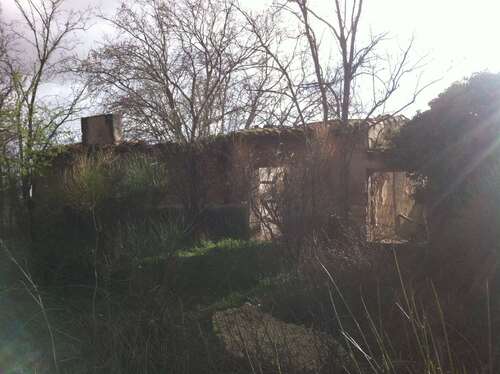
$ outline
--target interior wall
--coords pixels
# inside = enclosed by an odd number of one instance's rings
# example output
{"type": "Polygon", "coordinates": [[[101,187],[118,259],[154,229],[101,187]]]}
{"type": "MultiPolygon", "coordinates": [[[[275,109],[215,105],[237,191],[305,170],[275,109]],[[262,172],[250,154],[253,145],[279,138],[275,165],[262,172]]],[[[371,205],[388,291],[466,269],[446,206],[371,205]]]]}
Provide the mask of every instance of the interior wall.
{"type": "Polygon", "coordinates": [[[367,232],[368,240],[378,242],[402,242],[411,240],[420,235],[423,227],[422,211],[422,207],[415,203],[413,196],[413,186],[410,179],[405,172],[397,171],[387,171],[385,172],[373,172],[368,179],[368,197],[367,232]]]}

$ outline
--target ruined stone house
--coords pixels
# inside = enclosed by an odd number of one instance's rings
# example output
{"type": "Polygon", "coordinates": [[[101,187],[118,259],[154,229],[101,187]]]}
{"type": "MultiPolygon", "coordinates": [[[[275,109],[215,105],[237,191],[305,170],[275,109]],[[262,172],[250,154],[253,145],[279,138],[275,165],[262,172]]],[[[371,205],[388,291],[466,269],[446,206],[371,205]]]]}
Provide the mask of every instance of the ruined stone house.
{"type": "MultiPolygon", "coordinates": [[[[196,189],[204,207],[219,208],[236,207],[244,212],[247,224],[254,237],[265,237],[279,235],[279,227],[273,220],[273,197],[271,192],[276,190],[287,170],[292,169],[319,147],[331,151],[326,169],[333,170],[340,157],[339,146],[347,136],[337,122],[333,121],[326,126],[320,123],[313,123],[306,128],[276,127],[247,129],[201,141],[196,151],[197,172],[196,189]]],[[[351,126],[357,131],[349,132],[352,148],[348,178],[350,218],[364,229],[368,241],[398,241],[410,239],[422,230],[420,207],[413,202],[411,184],[404,171],[394,169],[389,161],[388,142],[391,133],[397,130],[405,121],[404,117],[381,117],[370,121],[351,121],[351,126]]],[[[178,144],[160,144],[132,143],[121,141],[120,121],[117,116],[105,115],[82,118],[82,143],[68,146],[69,153],[88,152],[94,149],[111,149],[119,154],[144,153],[158,157],[168,158],[167,165],[178,174],[183,172],[185,155],[178,144]]],[[[183,186],[166,194],[158,204],[159,208],[182,207],[190,188],[183,186]]],[[[310,193],[327,196],[314,207],[310,211],[325,209],[324,201],[336,195],[336,175],[332,173],[332,183],[324,190],[318,189],[310,193]]],[[[47,189],[62,175],[55,173],[60,176],[44,182],[47,189]]],[[[64,169],[64,163],[59,163],[58,169],[64,169]]],[[[315,160],[308,167],[314,170],[315,160]]]]}

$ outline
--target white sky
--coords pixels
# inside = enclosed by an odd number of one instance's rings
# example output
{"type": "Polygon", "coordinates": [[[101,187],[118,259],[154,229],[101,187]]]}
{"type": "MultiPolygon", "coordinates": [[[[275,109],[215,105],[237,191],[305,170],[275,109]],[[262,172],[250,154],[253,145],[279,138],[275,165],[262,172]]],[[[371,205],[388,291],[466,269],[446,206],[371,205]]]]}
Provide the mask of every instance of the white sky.
{"type": "MultiPolygon", "coordinates": [[[[404,44],[413,34],[416,39],[415,45],[418,55],[428,55],[429,61],[424,75],[429,81],[440,77],[441,80],[423,93],[415,105],[404,114],[411,116],[418,110],[426,110],[428,102],[452,83],[475,72],[487,70],[493,72],[500,72],[500,50],[499,46],[500,28],[500,0],[365,0],[364,24],[376,33],[387,31],[394,39],[394,43],[404,44]]],[[[109,13],[120,4],[120,0],[66,0],[67,6],[81,8],[90,6],[94,9],[101,8],[104,13],[109,13]]],[[[85,35],[86,41],[82,51],[96,45],[107,28],[98,21],[85,35]]],[[[17,17],[13,0],[1,0],[2,16],[8,20],[13,20],[17,17]]],[[[310,0],[312,7],[319,10],[325,16],[331,12],[331,0],[310,0]]],[[[243,6],[260,8],[270,3],[270,0],[240,0],[243,6]]],[[[401,90],[400,95],[404,96],[405,91],[401,90]]],[[[414,87],[408,87],[408,93],[414,87]]]]}

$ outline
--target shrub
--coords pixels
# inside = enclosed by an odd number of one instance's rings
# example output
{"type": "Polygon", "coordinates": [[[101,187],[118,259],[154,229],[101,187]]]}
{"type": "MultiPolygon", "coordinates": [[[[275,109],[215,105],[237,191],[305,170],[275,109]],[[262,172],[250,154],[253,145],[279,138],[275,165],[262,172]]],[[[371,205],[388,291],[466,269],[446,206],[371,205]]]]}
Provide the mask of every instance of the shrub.
{"type": "Polygon", "coordinates": [[[394,140],[394,149],[397,165],[410,171],[420,188],[417,195],[427,206],[427,213],[432,237],[442,239],[450,242],[457,233],[462,234],[453,243],[462,246],[465,232],[471,235],[468,245],[474,246],[476,237],[484,236],[491,231],[485,228],[499,224],[500,216],[497,211],[486,209],[499,201],[500,155],[498,144],[498,135],[500,131],[500,116],[498,110],[500,103],[500,74],[479,73],[461,82],[455,83],[429,103],[430,109],[415,116],[394,140]],[[456,225],[457,218],[469,222],[460,222],[456,225]],[[477,229],[483,230],[481,234],[477,229]]]}
{"type": "Polygon", "coordinates": [[[79,155],[74,161],[69,169],[65,171],[64,178],[64,200],[68,206],[83,212],[90,212],[101,206],[102,203],[111,196],[112,192],[113,182],[110,166],[112,159],[112,154],[102,152],[94,155],[79,155]]]}
{"type": "Polygon", "coordinates": [[[146,206],[150,207],[157,203],[161,197],[160,193],[164,193],[167,189],[167,172],[166,165],[158,158],[153,158],[149,156],[132,153],[132,154],[120,159],[114,167],[116,168],[115,173],[118,174],[117,183],[114,187],[114,194],[116,198],[122,201],[129,206],[134,205],[140,206],[144,208],[146,206]]]}

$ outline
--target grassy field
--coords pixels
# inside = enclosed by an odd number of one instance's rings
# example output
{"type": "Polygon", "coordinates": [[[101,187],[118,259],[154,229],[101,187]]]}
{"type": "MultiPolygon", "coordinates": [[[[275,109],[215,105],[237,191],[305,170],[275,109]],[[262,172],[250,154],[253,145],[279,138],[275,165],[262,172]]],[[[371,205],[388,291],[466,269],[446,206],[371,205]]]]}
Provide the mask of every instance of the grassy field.
{"type": "MultiPolygon", "coordinates": [[[[35,287],[15,263],[10,263],[10,280],[4,280],[1,295],[1,342],[0,359],[5,372],[93,372],[205,372],[210,368],[218,372],[223,367],[235,369],[233,360],[225,356],[219,340],[213,330],[211,320],[214,311],[237,307],[249,302],[255,303],[269,291],[271,285],[288,271],[286,262],[281,259],[277,249],[268,243],[227,239],[216,242],[204,241],[165,255],[147,256],[122,264],[101,279],[96,290],[91,281],[78,284],[55,284],[35,287]]],[[[237,363],[241,370],[247,369],[244,359],[237,363]]],[[[5,256],[2,264],[7,264],[10,260],[5,256]]]]}
{"type": "Polygon", "coordinates": [[[436,260],[434,253],[425,247],[405,248],[403,252],[351,243],[343,249],[338,242],[314,244],[318,247],[305,258],[292,258],[284,243],[260,242],[230,238],[215,241],[186,239],[182,232],[171,226],[142,225],[110,238],[101,238],[102,251],[119,248],[114,261],[99,260],[92,248],[94,237],[84,238],[60,227],[39,238],[50,238],[40,245],[37,267],[29,267],[25,260],[30,254],[25,244],[14,240],[3,244],[0,301],[0,365],[4,373],[372,373],[429,373],[434,374],[493,373],[497,346],[494,337],[497,326],[495,282],[469,296],[462,291],[452,292],[457,283],[449,275],[447,283],[429,277],[429,272],[436,260]],[[213,320],[226,315],[238,344],[229,348],[226,333],[213,320]],[[318,345],[309,356],[317,361],[304,363],[301,344],[318,345]],[[54,253],[59,253],[58,262],[54,262],[54,253]]]}

